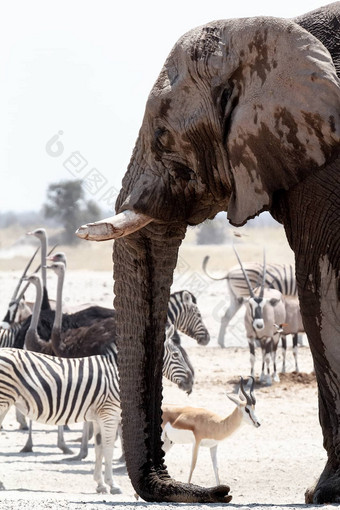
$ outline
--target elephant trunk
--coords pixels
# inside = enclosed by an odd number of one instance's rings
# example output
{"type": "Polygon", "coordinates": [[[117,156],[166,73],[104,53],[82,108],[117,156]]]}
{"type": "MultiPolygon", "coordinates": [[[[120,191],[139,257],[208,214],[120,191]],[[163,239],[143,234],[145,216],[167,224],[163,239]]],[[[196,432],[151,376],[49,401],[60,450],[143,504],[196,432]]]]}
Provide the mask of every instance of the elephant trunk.
{"type": "Polygon", "coordinates": [[[229,487],[223,486],[208,489],[188,484],[181,484],[170,478],[165,467],[161,439],[162,368],[167,310],[174,269],[176,265],[179,246],[185,234],[186,226],[182,224],[153,224],[123,239],[117,239],[114,244],[113,259],[114,263],[115,297],[114,305],[117,312],[117,335],[124,450],[129,477],[136,492],[146,501],[203,502],[228,502],[232,497],[228,495],[229,487]]]}
{"type": "Polygon", "coordinates": [[[170,237],[166,228],[162,229],[153,227],[123,239],[115,240],[113,258],[114,262],[115,298],[114,306],[117,312],[118,360],[122,409],[123,435],[124,447],[128,472],[135,490],[145,499],[149,499],[150,495],[145,485],[148,481],[148,474],[154,471],[165,471],[160,438],[161,426],[162,370],[166,317],[173,273],[177,260],[178,249],[186,231],[183,224],[174,237],[170,237]]]}

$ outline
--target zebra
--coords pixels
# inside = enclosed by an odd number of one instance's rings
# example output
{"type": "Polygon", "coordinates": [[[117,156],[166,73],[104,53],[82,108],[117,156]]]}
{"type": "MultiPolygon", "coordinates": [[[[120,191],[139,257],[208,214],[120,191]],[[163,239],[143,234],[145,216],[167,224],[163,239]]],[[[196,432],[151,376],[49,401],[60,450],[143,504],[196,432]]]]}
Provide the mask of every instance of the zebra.
{"type": "MultiPolygon", "coordinates": [[[[97,484],[96,492],[103,493],[107,491],[104,482],[109,486],[111,494],[121,493],[119,486],[114,483],[112,472],[112,461],[114,444],[120,419],[120,404],[119,381],[117,362],[117,349],[114,343],[106,347],[106,354],[79,358],[61,358],[19,349],[7,348],[0,349],[0,426],[9,409],[13,405],[32,420],[51,425],[63,425],[84,422],[93,422],[95,443],[95,458],[94,479],[97,484]],[[102,458],[105,462],[105,476],[103,481],[102,470],[102,458]]],[[[165,352],[162,373],[178,384],[180,377],[187,379],[190,373],[184,359],[179,355],[180,351],[169,337],[173,332],[170,328],[165,341],[165,352]]]]}
{"type": "MultiPolygon", "coordinates": [[[[190,396],[194,382],[194,371],[189,358],[186,352],[181,345],[176,345],[172,339],[174,332],[174,325],[166,326],[162,372],[162,375],[172,382],[177,384],[178,388],[184,391],[190,396]]],[[[92,436],[93,432],[89,424],[84,423],[81,441],[81,446],[78,454],[72,457],[65,458],[68,461],[77,461],[82,460],[88,456],[88,439],[92,436]]],[[[124,453],[119,461],[124,461],[124,453]]]]}
{"type": "Polygon", "coordinates": [[[15,323],[15,322],[11,324],[6,328],[0,328],[0,348],[11,347],[15,347],[16,339],[19,332],[21,328],[21,323],[15,323]]]}
{"type": "Polygon", "coordinates": [[[172,340],[178,345],[180,344],[180,337],[176,330],[179,330],[196,340],[199,345],[207,345],[211,339],[208,331],[204,324],[201,314],[197,305],[197,301],[194,295],[187,290],[181,290],[171,294],[168,305],[167,318],[167,325],[174,324],[175,330],[172,340]]]}
{"type": "Polygon", "coordinates": [[[97,493],[106,493],[102,472],[102,462],[103,456],[105,461],[105,482],[110,488],[112,494],[121,493],[119,486],[114,483],[112,475],[112,461],[114,441],[120,417],[120,405],[116,351],[113,347],[105,356],[92,356],[84,358],[74,358],[70,359],[54,357],[21,349],[3,348],[0,352],[0,424],[11,406],[15,405],[23,414],[27,415],[30,419],[51,425],[62,425],[86,421],[93,421],[95,438],[95,458],[94,479],[97,483],[97,493]]]}
{"type": "MultiPolygon", "coordinates": [[[[0,348],[16,347],[16,340],[17,336],[21,328],[21,324],[14,322],[10,324],[9,323],[7,328],[0,328],[0,348]]],[[[16,408],[16,418],[19,424],[19,430],[28,430],[28,426],[26,422],[25,418],[20,411],[16,408]]]]}
{"type": "MultiPolygon", "coordinates": [[[[222,318],[218,336],[218,343],[222,348],[225,347],[225,332],[230,321],[243,304],[245,298],[249,298],[249,292],[248,287],[241,269],[239,265],[232,267],[224,277],[220,278],[215,278],[208,274],[207,267],[209,256],[206,256],[203,261],[202,267],[205,274],[210,278],[214,280],[226,280],[228,290],[230,299],[230,304],[222,318]]],[[[279,291],[285,296],[297,296],[297,289],[295,273],[295,267],[291,264],[274,264],[266,263],[265,286],[279,291]]],[[[252,289],[258,287],[263,279],[263,264],[255,262],[251,262],[243,264],[248,276],[252,289]]]]}
{"type": "MultiPolygon", "coordinates": [[[[204,345],[210,341],[209,334],[203,322],[197,303],[195,296],[187,290],[183,290],[171,294],[168,307],[167,328],[172,324],[182,332],[196,339],[198,343],[204,345]]],[[[194,370],[187,353],[179,343],[180,342],[178,333],[175,330],[173,339],[177,346],[177,350],[168,343],[165,346],[165,352],[164,356],[171,357],[177,357],[181,360],[182,366],[186,366],[185,371],[181,374],[176,375],[172,374],[170,380],[178,385],[178,387],[189,394],[191,393],[194,381],[194,370]],[[176,335],[177,333],[178,341],[176,341],[176,335]]],[[[8,329],[4,330],[0,330],[4,339],[2,343],[0,338],[0,347],[17,347],[21,346],[23,333],[20,323],[12,323],[8,329]]],[[[17,419],[20,425],[20,429],[27,431],[28,427],[24,418],[17,411],[17,419]]],[[[60,436],[58,443],[65,453],[70,453],[63,440],[60,436]]],[[[32,448],[30,439],[24,448],[24,452],[32,448]]],[[[163,375],[168,376],[163,371],[163,375]]]]}

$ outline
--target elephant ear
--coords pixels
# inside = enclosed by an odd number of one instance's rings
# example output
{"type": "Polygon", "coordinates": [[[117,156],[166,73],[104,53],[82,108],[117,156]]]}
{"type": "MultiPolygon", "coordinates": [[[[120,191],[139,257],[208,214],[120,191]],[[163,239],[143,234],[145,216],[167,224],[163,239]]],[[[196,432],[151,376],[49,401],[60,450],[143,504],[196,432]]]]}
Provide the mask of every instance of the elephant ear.
{"type": "Polygon", "coordinates": [[[223,44],[226,50],[216,52],[210,62],[229,92],[229,100],[224,113],[224,137],[229,159],[233,190],[228,207],[228,218],[232,224],[239,226],[262,211],[271,207],[273,193],[278,190],[287,190],[335,158],[339,151],[340,115],[340,86],[330,55],[324,46],[308,32],[291,21],[272,18],[252,18],[238,21],[227,25],[222,32],[223,44]]]}

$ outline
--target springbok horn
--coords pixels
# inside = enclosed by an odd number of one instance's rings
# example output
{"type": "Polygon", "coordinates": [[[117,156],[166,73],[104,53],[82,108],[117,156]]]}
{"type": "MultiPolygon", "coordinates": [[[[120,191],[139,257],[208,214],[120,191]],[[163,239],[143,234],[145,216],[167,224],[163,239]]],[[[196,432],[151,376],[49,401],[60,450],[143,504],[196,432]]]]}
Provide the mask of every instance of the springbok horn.
{"type": "MultiPolygon", "coordinates": [[[[30,284],[30,282],[28,282],[24,287],[17,298],[14,300],[18,303],[24,295],[26,291],[30,284]]],[[[48,253],[47,256],[49,256],[55,249],[58,245],[59,244],[55,244],[48,253]]],[[[36,273],[40,270],[41,266],[41,264],[39,264],[39,265],[34,272],[35,273],[36,273]]]]}
{"type": "Polygon", "coordinates": [[[146,215],[129,210],[126,210],[119,214],[112,217],[101,220],[97,222],[85,224],[78,228],[76,235],[82,239],[94,241],[102,241],[120,238],[139,230],[149,223],[154,219],[146,215]]]}
{"type": "Polygon", "coordinates": [[[250,390],[249,394],[250,392],[251,401],[252,399],[252,404],[255,405],[256,403],[256,399],[253,393],[255,384],[255,380],[254,377],[250,376],[250,378],[252,381],[250,390]]]}
{"type": "Polygon", "coordinates": [[[12,297],[10,301],[10,303],[14,302],[16,299],[16,297],[22,282],[25,276],[35,257],[40,248],[39,246],[35,251],[31,258],[27,264],[21,277],[16,287],[12,297]]]}
{"type": "Polygon", "coordinates": [[[260,296],[258,297],[263,298],[265,285],[266,271],[266,256],[265,251],[264,249],[263,258],[263,277],[261,285],[260,296]]]}
{"type": "Polygon", "coordinates": [[[242,377],[240,377],[240,388],[242,393],[246,399],[248,405],[252,405],[252,400],[246,392],[244,388],[244,381],[242,377]]]}
{"type": "Polygon", "coordinates": [[[238,254],[234,245],[233,244],[233,248],[238,261],[242,271],[248,287],[250,295],[253,299],[255,296],[255,295],[250,283],[248,276],[244,268],[240,258],[238,254]]]}

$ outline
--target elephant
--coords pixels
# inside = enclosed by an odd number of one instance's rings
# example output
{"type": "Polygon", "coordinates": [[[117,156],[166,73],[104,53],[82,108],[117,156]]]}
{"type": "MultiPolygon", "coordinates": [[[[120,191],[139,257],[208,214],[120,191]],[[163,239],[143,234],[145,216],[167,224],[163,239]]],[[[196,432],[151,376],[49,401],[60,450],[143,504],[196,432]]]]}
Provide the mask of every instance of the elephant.
{"type": "Polygon", "coordinates": [[[230,486],[202,487],[178,482],[171,478],[165,466],[161,440],[162,361],[167,305],[179,248],[188,226],[196,225],[224,210],[232,226],[240,226],[266,209],[283,225],[290,245],[295,253],[296,274],[304,326],[310,343],[318,385],[319,413],[328,460],[317,485],[305,496],[315,503],[340,502],[340,192],[340,83],[336,70],[339,46],[326,48],[329,37],[334,38],[334,27],[339,25],[340,2],[305,15],[297,20],[266,17],[219,20],[193,29],[182,36],[172,49],[149,95],[141,127],[116,204],[116,216],[79,227],[77,233],[80,238],[99,241],[113,239],[114,290],[117,319],[123,434],[128,472],[134,489],[145,501],[200,502],[230,502],[230,486]],[[328,23],[328,37],[318,38],[319,16],[328,23]]]}

